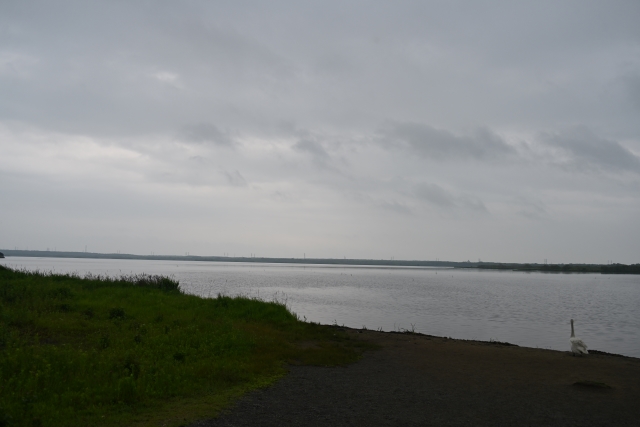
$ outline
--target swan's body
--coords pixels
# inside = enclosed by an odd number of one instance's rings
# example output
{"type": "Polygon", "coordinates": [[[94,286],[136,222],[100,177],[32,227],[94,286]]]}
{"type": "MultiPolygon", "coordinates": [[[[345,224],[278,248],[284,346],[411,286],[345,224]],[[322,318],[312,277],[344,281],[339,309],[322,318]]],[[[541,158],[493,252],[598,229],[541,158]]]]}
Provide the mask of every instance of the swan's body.
{"type": "Polygon", "coordinates": [[[575,337],[573,319],[569,322],[571,323],[571,338],[570,336],[571,350],[573,355],[579,355],[588,354],[588,349],[586,344],[580,339],[575,337]]]}

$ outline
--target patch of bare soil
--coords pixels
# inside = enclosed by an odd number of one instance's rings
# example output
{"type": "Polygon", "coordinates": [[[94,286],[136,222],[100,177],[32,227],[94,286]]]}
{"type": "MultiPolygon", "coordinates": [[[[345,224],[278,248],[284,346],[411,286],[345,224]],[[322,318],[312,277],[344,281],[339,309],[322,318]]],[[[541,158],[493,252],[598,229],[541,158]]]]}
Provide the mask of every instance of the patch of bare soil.
{"type": "Polygon", "coordinates": [[[195,423],[192,427],[237,426],[539,426],[640,426],[640,359],[603,354],[592,354],[586,357],[573,357],[570,353],[481,342],[455,340],[421,335],[348,330],[352,337],[379,344],[381,349],[366,352],[360,361],[350,366],[329,368],[291,365],[289,374],[271,387],[250,393],[242,398],[230,409],[215,419],[195,423]]]}

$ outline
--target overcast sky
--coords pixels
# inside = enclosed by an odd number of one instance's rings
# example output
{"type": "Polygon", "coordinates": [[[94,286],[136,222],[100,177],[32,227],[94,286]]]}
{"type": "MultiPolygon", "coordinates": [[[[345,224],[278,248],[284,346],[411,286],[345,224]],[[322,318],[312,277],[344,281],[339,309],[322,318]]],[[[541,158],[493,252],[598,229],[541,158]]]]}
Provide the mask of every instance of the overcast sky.
{"type": "Polygon", "coordinates": [[[640,3],[636,1],[278,1],[58,1],[0,0],[0,248],[82,250],[101,252],[256,256],[424,259],[535,262],[640,262],[640,3]]]}

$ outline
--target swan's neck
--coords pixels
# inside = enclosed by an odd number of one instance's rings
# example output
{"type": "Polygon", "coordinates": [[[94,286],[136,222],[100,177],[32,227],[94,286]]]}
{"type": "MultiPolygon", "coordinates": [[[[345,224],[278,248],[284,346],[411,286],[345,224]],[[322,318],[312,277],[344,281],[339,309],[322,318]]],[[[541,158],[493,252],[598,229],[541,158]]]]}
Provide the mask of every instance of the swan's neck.
{"type": "Polygon", "coordinates": [[[571,321],[571,338],[574,338],[575,337],[574,328],[573,321],[571,321]]]}

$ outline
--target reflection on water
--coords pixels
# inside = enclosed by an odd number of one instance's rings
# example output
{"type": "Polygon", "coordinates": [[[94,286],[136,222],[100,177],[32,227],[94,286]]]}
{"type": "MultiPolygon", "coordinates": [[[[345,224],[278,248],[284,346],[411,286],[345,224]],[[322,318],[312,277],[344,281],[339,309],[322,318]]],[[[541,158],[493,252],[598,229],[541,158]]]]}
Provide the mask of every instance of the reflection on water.
{"type": "Polygon", "coordinates": [[[141,273],[172,275],[180,281],[182,290],[206,297],[221,294],[253,296],[268,300],[275,298],[285,300],[295,313],[312,321],[328,324],[336,323],[352,327],[388,330],[412,329],[427,334],[467,339],[506,341],[525,346],[569,350],[570,318],[576,319],[576,333],[592,349],[640,357],[640,275],[560,274],[417,268],[327,266],[291,264],[250,264],[176,261],[103,260],[11,257],[0,261],[5,265],[59,272],[71,272],[115,275],[141,273]]]}

